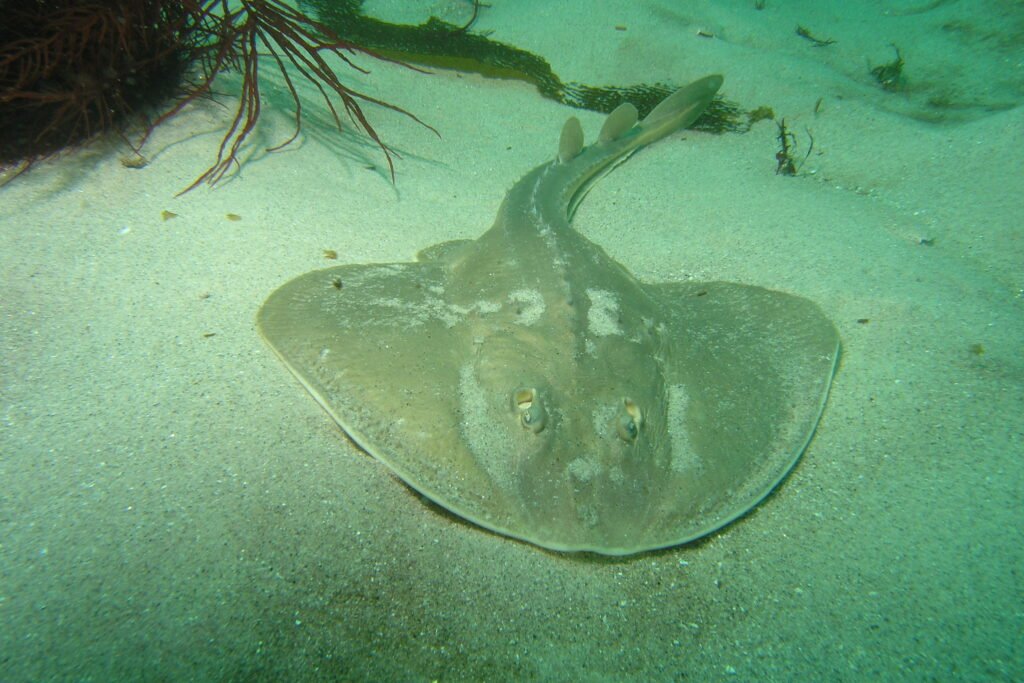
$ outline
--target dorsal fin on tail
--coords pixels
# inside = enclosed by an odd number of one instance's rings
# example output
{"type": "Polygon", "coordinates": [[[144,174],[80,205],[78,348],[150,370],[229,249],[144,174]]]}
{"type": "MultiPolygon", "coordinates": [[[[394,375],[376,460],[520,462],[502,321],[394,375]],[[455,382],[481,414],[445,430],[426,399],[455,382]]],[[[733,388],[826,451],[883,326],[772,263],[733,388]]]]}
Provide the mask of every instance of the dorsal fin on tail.
{"type": "Polygon", "coordinates": [[[638,119],[638,112],[636,107],[632,104],[628,102],[624,102],[609,114],[604,123],[599,134],[599,142],[608,142],[619,138],[626,134],[636,123],[638,119]]]}
{"type": "Polygon", "coordinates": [[[565,163],[575,158],[582,150],[584,146],[584,134],[579,120],[573,116],[568,119],[564,125],[560,138],[559,147],[558,158],[560,162],[565,163]]]}

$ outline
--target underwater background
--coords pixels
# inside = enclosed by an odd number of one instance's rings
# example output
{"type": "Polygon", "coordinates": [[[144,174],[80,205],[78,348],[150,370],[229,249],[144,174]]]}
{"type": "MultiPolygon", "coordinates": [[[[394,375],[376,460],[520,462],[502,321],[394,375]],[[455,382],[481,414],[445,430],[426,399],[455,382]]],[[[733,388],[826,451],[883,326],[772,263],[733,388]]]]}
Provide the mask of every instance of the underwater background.
{"type": "MultiPolygon", "coordinates": [[[[575,114],[592,141],[605,116],[544,98],[532,82],[440,68],[424,73],[356,55],[365,75],[339,64],[339,78],[437,128],[438,136],[398,112],[366,105],[373,128],[396,153],[394,183],[378,145],[349,126],[340,135],[312,84],[296,82],[304,103],[302,135],[281,151],[267,152],[294,132],[294,106],[284,81],[267,68],[262,115],[234,170],[219,184],[176,196],[210,165],[233,114],[240,76],[226,73],[217,100],[201,100],[155,129],[142,169],[121,163],[129,148],[115,135],[35,165],[0,191],[0,681],[78,680],[804,680],[1024,680],[1024,240],[1024,4],[1008,0],[793,1],[493,0],[480,8],[471,31],[544,57],[562,81],[594,85],[685,84],[711,72],[725,75],[724,97],[746,111],[769,106],[774,115],[731,133],[688,132],[642,151],[594,187],[575,215],[574,226],[644,281],[729,280],[789,291],[817,302],[841,331],[842,358],[819,429],[793,472],[759,507],[715,534],[687,545],[625,558],[550,552],[482,530],[426,501],[352,443],[288,373],[254,330],[255,313],[273,289],[306,271],[343,263],[410,261],[424,246],[478,236],[490,226],[506,191],[522,174],[556,155],[562,123],[575,114]],[[793,143],[794,174],[778,173],[782,118],[793,143]]],[[[398,24],[420,24],[432,16],[462,26],[474,12],[466,0],[366,1],[366,14],[398,24]]]]}

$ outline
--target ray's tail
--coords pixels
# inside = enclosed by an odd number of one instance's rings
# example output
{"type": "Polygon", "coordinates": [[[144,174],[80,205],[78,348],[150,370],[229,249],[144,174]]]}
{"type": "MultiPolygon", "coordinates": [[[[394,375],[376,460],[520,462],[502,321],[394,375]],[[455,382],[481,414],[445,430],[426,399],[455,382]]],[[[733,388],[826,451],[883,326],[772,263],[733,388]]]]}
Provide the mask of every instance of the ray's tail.
{"type": "Polygon", "coordinates": [[[561,187],[557,195],[558,207],[548,207],[569,218],[596,177],[617,162],[622,160],[637,149],[693,124],[710,104],[723,82],[722,75],[709,75],[679,89],[656,106],[642,121],[638,121],[636,108],[630,103],[623,103],[608,116],[595,143],[585,148],[581,124],[576,117],[569,117],[562,129],[557,159],[547,170],[545,181],[561,187]]]}

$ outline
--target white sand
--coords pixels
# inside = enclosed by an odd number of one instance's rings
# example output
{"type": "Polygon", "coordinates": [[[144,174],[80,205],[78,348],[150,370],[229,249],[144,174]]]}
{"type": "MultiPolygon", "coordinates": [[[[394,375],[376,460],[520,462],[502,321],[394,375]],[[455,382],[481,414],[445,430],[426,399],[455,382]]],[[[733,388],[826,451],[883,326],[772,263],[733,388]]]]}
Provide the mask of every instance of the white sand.
{"type": "MultiPolygon", "coordinates": [[[[173,197],[209,164],[229,110],[206,104],[166,124],[147,147],[148,168],[124,169],[116,141],[40,165],[0,191],[0,342],[3,356],[0,449],[0,677],[6,680],[624,680],[1011,680],[1024,678],[1022,583],[1022,481],[1024,218],[1023,108],[985,112],[1021,102],[1023,10],[1010,2],[944,3],[921,15],[893,16],[927,2],[864,2],[860,15],[835,3],[769,1],[760,13],[748,2],[658,2],[561,3],[492,1],[475,28],[546,56],[562,78],[599,85],[726,75],[725,96],[748,108],[767,103],[814,152],[796,177],[775,176],[776,125],[766,120],[744,135],[685,134],[642,151],[593,189],[574,225],[643,279],[729,279],[786,290],[817,301],[841,330],[843,357],[822,422],[804,458],[782,487],[750,515],[700,543],[625,560],[559,555],[482,531],[427,503],[351,444],[263,344],[253,328],[254,314],[271,290],[305,271],[331,265],[322,250],[335,248],[340,262],[403,261],[437,241],[478,236],[489,226],[504,193],[520,175],[552,156],[563,119],[575,112],[592,138],[602,118],[544,100],[528,85],[444,72],[429,76],[375,64],[361,85],[437,126],[441,138],[394,114],[369,112],[380,134],[402,154],[393,187],[372,144],[310,125],[301,143],[269,156],[259,151],[291,134],[287,98],[275,93],[240,174],[218,187],[173,197]],[[893,59],[892,42],[903,50],[910,93],[887,93],[872,82],[867,68],[893,59]],[[939,96],[959,105],[956,124],[918,121],[939,96]],[[797,23],[838,44],[817,49],[793,34],[797,23]]],[[[309,116],[326,121],[310,100],[309,116]]]]}

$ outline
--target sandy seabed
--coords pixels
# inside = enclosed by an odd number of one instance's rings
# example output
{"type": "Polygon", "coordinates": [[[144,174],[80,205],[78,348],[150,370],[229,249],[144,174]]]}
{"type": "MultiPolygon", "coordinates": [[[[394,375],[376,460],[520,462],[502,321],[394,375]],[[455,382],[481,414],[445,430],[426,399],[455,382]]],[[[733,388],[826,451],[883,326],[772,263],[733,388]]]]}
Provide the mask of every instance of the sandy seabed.
{"type": "MultiPolygon", "coordinates": [[[[379,133],[402,154],[393,186],[378,149],[356,134],[337,135],[315,105],[301,140],[280,153],[261,152],[291,134],[287,93],[271,81],[264,118],[237,174],[219,186],[174,196],[209,164],[231,110],[208,102],[157,130],[145,169],[124,168],[116,139],[38,165],[0,191],[0,405],[0,679],[9,680],[939,680],[1024,680],[1024,447],[1024,156],[1024,9],[1014,2],[772,2],[625,2],[491,1],[474,28],[545,56],[563,79],[595,84],[690,80],[708,73],[725,74],[724,96],[748,108],[768,104],[811,152],[796,177],[775,175],[776,124],[765,120],[743,134],[686,133],[643,150],[592,189],[573,225],[644,280],[732,280],[793,292],[819,303],[842,336],[842,360],[817,435],[786,482],[749,515],[700,542],[630,558],[556,554],[480,530],[425,501],[347,439],[258,338],[253,317],[270,291],[303,272],[340,263],[410,261],[426,245],[482,234],[513,181],[554,154],[562,122],[575,113],[592,140],[603,117],[545,101],[527,84],[443,71],[428,75],[379,64],[352,81],[434,125],[440,137],[389,111],[368,111],[379,133]],[[873,80],[869,68],[892,60],[894,42],[905,59],[906,88],[888,93],[873,80]],[[797,24],[837,43],[818,49],[794,33],[797,24]]],[[[460,3],[377,3],[367,9],[397,21],[420,22],[433,11],[463,16],[460,3]]]]}

